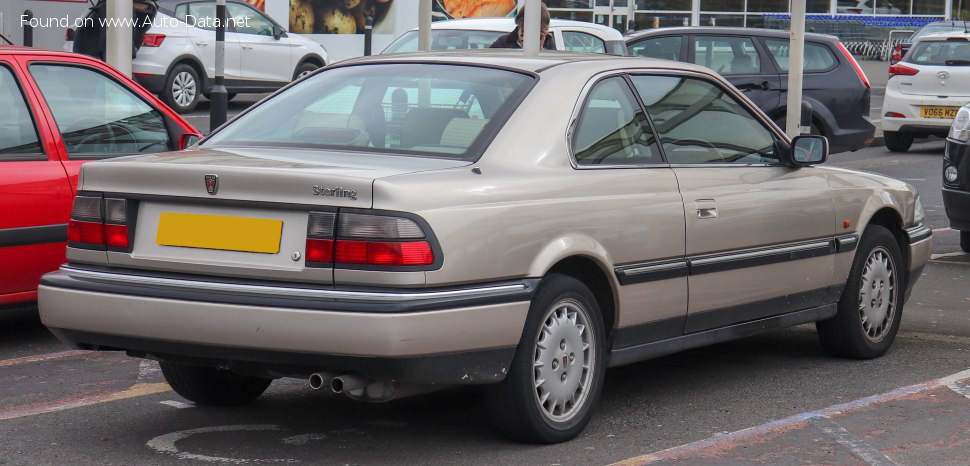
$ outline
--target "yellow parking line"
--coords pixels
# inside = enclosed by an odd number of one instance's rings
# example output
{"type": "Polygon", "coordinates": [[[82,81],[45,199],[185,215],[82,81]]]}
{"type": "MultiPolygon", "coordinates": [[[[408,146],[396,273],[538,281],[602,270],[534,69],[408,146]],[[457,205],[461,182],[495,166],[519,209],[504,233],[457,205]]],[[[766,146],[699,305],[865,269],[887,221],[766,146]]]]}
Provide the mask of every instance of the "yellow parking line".
{"type": "Polygon", "coordinates": [[[161,393],[171,390],[170,386],[165,383],[138,383],[127,389],[119,392],[74,396],[51,402],[39,403],[0,409],[0,421],[68,410],[124,399],[161,393]]]}
{"type": "Polygon", "coordinates": [[[91,351],[79,350],[70,350],[61,352],[44,354],[5,360],[0,360],[0,368],[24,364],[69,358],[86,354],[91,353],[91,351]]]}

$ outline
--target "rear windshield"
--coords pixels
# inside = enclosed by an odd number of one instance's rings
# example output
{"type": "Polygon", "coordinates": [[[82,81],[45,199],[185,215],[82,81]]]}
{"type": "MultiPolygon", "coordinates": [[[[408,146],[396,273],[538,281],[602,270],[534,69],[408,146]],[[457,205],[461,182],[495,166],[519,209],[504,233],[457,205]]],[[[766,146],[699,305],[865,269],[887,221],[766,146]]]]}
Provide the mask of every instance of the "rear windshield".
{"type": "Polygon", "coordinates": [[[202,147],[234,146],[239,147],[284,147],[342,149],[363,152],[432,156],[468,160],[477,158],[534,83],[534,77],[516,72],[482,67],[438,64],[372,64],[336,68],[319,73],[262,103],[207,139],[202,147]]]}
{"type": "MultiPolygon", "coordinates": [[[[505,35],[505,32],[472,30],[432,30],[432,38],[431,51],[446,50],[487,49],[500,37],[505,35]]],[[[419,31],[408,31],[387,47],[381,54],[395,53],[417,52],[419,47],[419,31]]]]}
{"type": "Polygon", "coordinates": [[[958,41],[925,41],[917,43],[913,48],[902,61],[921,65],[952,66],[970,66],[970,42],[963,40],[958,41]]]}

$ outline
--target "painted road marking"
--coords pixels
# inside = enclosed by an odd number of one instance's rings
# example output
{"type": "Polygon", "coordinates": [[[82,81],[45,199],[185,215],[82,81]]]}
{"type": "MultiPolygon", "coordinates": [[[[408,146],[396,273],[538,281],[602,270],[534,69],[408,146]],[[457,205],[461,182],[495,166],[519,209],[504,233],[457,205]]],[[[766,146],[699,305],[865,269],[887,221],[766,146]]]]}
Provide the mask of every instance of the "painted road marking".
{"type": "Polygon", "coordinates": [[[194,405],[172,400],[166,400],[160,402],[160,404],[172,407],[179,409],[193,408],[194,405]]]}
{"type": "Polygon", "coordinates": [[[823,417],[814,417],[808,420],[809,423],[834,438],[836,442],[846,448],[854,455],[869,465],[874,466],[885,466],[898,464],[888,458],[861,438],[850,432],[831,419],[823,417]]]}
{"type": "Polygon", "coordinates": [[[51,353],[4,360],[0,360],[0,368],[32,363],[76,357],[91,353],[91,351],[79,350],[70,350],[61,352],[51,353]]]}
{"type": "Polygon", "coordinates": [[[697,441],[683,445],[621,461],[614,464],[624,466],[645,465],[661,461],[678,459],[700,451],[723,446],[738,445],[747,440],[765,435],[777,434],[806,427],[815,418],[830,418],[872,406],[908,397],[945,386],[956,391],[953,386],[965,386],[963,382],[970,378],[970,369],[937,380],[900,388],[886,393],[863,398],[812,412],[803,413],[757,426],[697,441]]]}
{"type": "Polygon", "coordinates": [[[138,383],[126,390],[118,392],[74,396],[51,402],[39,403],[22,406],[0,409],[0,421],[74,409],[107,402],[165,392],[171,390],[167,383],[154,383],[148,384],[138,383]]]}
{"type": "Polygon", "coordinates": [[[181,451],[176,447],[176,442],[191,436],[199,434],[232,432],[277,431],[284,430],[279,425],[236,425],[216,426],[179,431],[155,437],[146,443],[148,447],[158,452],[173,455],[182,460],[187,460],[220,463],[240,464],[255,463],[294,463],[299,461],[291,459],[250,459],[212,456],[204,455],[181,451]]]}

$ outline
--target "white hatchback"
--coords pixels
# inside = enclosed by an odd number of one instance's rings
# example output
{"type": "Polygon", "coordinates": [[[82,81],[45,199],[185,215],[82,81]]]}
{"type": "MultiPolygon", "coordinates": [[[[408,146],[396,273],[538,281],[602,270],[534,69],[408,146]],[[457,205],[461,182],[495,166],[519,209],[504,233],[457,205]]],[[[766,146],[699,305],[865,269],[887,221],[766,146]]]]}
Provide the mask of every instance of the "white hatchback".
{"type": "MultiPolygon", "coordinates": [[[[513,18],[478,18],[436,22],[432,24],[432,39],[431,50],[442,50],[481,49],[488,48],[500,37],[513,31],[516,26],[513,18]]],[[[557,50],[586,53],[600,53],[618,55],[626,55],[626,48],[623,36],[618,30],[609,27],[582,21],[562,20],[552,19],[549,29],[553,36],[557,50]]],[[[418,31],[416,27],[403,34],[386,47],[382,54],[409,52],[418,52],[418,31]]]]}
{"type": "MultiPolygon", "coordinates": [[[[214,0],[160,0],[158,12],[132,63],[133,78],[145,88],[155,94],[178,113],[187,113],[195,108],[202,95],[207,95],[213,85],[215,74],[215,45],[216,5],[214,0]]],[[[264,14],[242,0],[227,0],[227,29],[225,35],[225,84],[230,98],[239,93],[254,93],[271,92],[329,63],[327,52],[321,44],[296,34],[286,32],[284,28],[264,14]]],[[[74,45],[68,41],[64,49],[71,51],[74,45]]]]}
{"type": "Polygon", "coordinates": [[[945,137],[959,108],[970,102],[970,34],[958,32],[924,36],[915,44],[900,62],[890,67],[881,123],[887,148],[895,152],[906,152],[915,138],[934,136],[945,137]]]}

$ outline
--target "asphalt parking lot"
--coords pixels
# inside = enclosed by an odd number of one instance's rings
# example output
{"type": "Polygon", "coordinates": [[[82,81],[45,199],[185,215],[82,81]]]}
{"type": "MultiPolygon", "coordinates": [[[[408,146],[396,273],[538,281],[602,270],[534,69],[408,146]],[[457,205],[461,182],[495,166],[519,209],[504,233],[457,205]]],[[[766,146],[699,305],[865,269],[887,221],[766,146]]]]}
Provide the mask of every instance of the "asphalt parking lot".
{"type": "Polygon", "coordinates": [[[822,351],[812,326],[803,326],[682,353],[609,371],[601,404],[588,429],[576,440],[555,446],[522,445],[504,440],[486,420],[478,389],[468,388],[375,405],[362,404],[308,389],[305,380],[278,380],[258,402],[244,408],[222,409],[194,406],[169,390],[155,364],[115,354],[72,351],[62,346],[39,323],[34,309],[0,312],[0,464],[169,464],[180,462],[203,464],[300,463],[355,464],[412,463],[457,464],[644,464],[673,462],[695,464],[825,463],[838,464],[966,464],[970,451],[970,293],[966,284],[970,258],[958,250],[958,234],[948,229],[939,190],[941,141],[916,145],[911,153],[898,155],[879,147],[832,156],[831,165],[884,173],[907,181],[919,187],[935,237],[934,255],[904,312],[902,326],[894,348],[884,357],[867,362],[829,358],[822,351]]]}

